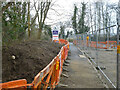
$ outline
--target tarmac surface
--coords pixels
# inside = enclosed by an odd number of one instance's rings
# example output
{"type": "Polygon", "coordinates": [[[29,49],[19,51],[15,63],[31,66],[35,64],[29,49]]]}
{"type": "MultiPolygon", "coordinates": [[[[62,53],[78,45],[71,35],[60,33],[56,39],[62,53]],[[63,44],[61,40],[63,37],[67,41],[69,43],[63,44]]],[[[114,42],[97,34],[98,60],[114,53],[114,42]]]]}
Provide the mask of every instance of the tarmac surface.
{"type": "Polygon", "coordinates": [[[68,60],[66,60],[70,62],[69,65],[70,66],[65,66],[63,67],[69,71],[69,72],[64,71],[62,72],[70,77],[67,78],[62,76],[61,79],[60,83],[67,85],[69,85],[64,88],[105,88],[105,87],[102,82],[98,76],[96,71],[95,71],[93,67],[89,62],[87,58],[82,54],[74,44],[70,43],[70,53],[68,57],[68,60]]]}

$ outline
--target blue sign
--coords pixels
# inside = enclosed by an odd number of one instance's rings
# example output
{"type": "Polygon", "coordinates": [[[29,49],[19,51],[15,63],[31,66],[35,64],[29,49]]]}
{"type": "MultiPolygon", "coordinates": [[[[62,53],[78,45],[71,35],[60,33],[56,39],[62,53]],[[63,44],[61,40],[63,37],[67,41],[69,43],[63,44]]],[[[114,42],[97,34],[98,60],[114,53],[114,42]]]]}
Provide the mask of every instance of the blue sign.
{"type": "Polygon", "coordinates": [[[58,31],[53,31],[53,35],[58,35],[58,31]]]}

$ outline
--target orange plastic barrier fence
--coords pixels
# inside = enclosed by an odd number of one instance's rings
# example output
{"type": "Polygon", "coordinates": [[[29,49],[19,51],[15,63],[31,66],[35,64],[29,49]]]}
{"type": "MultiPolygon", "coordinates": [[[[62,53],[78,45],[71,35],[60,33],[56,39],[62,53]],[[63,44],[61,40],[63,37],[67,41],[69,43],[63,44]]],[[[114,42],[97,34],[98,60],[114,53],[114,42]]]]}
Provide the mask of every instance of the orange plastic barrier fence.
{"type": "MultiPolygon", "coordinates": [[[[82,46],[87,45],[85,46],[91,47],[103,49],[113,48],[117,48],[117,42],[115,41],[110,41],[102,42],[98,42],[98,46],[97,46],[95,41],[86,41],[86,42],[82,40],[81,39],[80,43],[82,46]]],[[[76,42],[78,41],[74,40],[73,42],[76,46],[77,43],[76,42]]]]}
{"type": "Polygon", "coordinates": [[[32,84],[27,84],[27,83],[26,79],[20,79],[22,80],[17,80],[4,83],[0,84],[0,89],[4,90],[5,89],[9,89],[7,88],[12,89],[20,89],[24,90],[28,87],[26,86],[32,86],[32,84]]]}
{"type": "Polygon", "coordinates": [[[77,40],[74,40],[73,42],[76,46],[77,44],[77,40]]]}
{"type": "Polygon", "coordinates": [[[35,76],[33,82],[31,84],[27,84],[27,80],[25,79],[17,80],[4,83],[1,83],[0,86],[0,90],[3,89],[1,90],[8,89],[14,89],[21,88],[25,90],[27,90],[27,88],[29,88],[33,89],[33,90],[37,88],[37,89],[41,89],[42,88],[44,90],[45,90],[49,87],[50,89],[54,89],[56,85],[58,85],[60,78],[60,74],[61,76],[63,64],[66,59],[68,55],[69,47],[69,42],[63,39],[61,39],[60,38],[59,43],[65,44],[66,45],[62,47],[59,53],[46,67],[35,76]]]}

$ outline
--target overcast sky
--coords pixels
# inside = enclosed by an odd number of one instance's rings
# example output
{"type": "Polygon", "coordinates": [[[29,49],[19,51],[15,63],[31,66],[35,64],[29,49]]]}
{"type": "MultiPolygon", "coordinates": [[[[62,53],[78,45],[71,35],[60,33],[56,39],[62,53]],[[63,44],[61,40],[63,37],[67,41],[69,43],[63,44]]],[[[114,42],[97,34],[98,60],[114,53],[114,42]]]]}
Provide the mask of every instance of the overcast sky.
{"type": "MultiPolygon", "coordinates": [[[[56,23],[62,22],[70,20],[72,15],[73,15],[74,5],[75,4],[79,6],[80,6],[81,2],[86,2],[84,3],[90,2],[101,1],[99,0],[52,0],[52,4],[53,2],[54,4],[49,11],[47,17],[48,15],[48,17],[45,22],[47,24],[56,25],[56,23]]],[[[100,0],[107,3],[118,3],[119,0],[100,0]]],[[[35,12],[33,9],[31,12],[31,13],[34,17],[35,12]]],[[[29,1],[29,0],[17,0],[19,1],[29,1]]],[[[30,1],[31,2],[35,1],[34,0],[30,0],[30,1]]],[[[9,1],[15,1],[13,0],[6,0],[9,1]]],[[[41,0],[44,1],[46,0],[41,0]]],[[[18,1],[16,0],[14,0],[16,1],[18,1]]]]}
{"type": "MultiPolygon", "coordinates": [[[[51,8],[53,9],[49,11],[48,16],[50,18],[46,19],[47,24],[52,24],[62,21],[60,22],[65,21],[66,21],[70,19],[70,18],[73,14],[74,6],[74,4],[79,4],[84,1],[84,2],[88,3],[86,2],[94,2],[98,0],[53,0],[54,3],[55,1],[55,5],[51,8]]],[[[103,0],[104,2],[109,3],[118,3],[119,0],[103,0]]]]}
{"type": "MultiPolygon", "coordinates": [[[[50,9],[48,12],[47,18],[48,17],[45,21],[45,24],[50,25],[52,25],[52,30],[54,26],[55,27],[59,27],[57,28],[59,29],[60,22],[62,22],[62,23],[66,21],[66,22],[71,20],[71,18],[73,15],[74,8],[74,4],[76,4],[78,7],[79,9],[81,6],[81,2],[90,3],[88,2],[92,3],[97,1],[101,1],[99,0],[52,0],[52,4],[54,4],[50,9]]],[[[119,0],[100,0],[103,1],[105,3],[111,4],[115,4],[116,3],[117,4],[119,0]]],[[[35,12],[34,9],[32,12],[31,10],[31,15],[32,13],[34,17],[35,12]]],[[[73,31],[73,29],[69,27],[65,30],[67,30],[67,29],[71,31],[72,29],[73,31]]],[[[32,2],[33,2],[33,0],[29,0],[32,2]]]]}

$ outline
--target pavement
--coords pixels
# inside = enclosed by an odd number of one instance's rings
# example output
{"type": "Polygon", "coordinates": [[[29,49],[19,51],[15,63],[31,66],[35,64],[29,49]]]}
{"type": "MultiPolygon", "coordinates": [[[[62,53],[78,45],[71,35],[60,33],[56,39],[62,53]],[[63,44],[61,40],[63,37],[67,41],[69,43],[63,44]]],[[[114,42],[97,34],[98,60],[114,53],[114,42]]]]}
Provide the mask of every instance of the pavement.
{"type": "Polygon", "coordinates": [[[66,88],[103,88],[105,87],[102,82],[98,76],[96,71],[95,71],[93,67],[89,62],[87,58],[82,54],[74,44],[70,43],[70,52],[71,52],[69,56],[68,55],[69,61],[70,61],[69,66],[64,66],[64,68],[65,68],[70,72],[66,72],[64,71],[62,72],[66,74],[70,77],[69,78],[63,77],[61,77],[61,82],[59,82],[67,85],[69,86],[66,88]]]}

